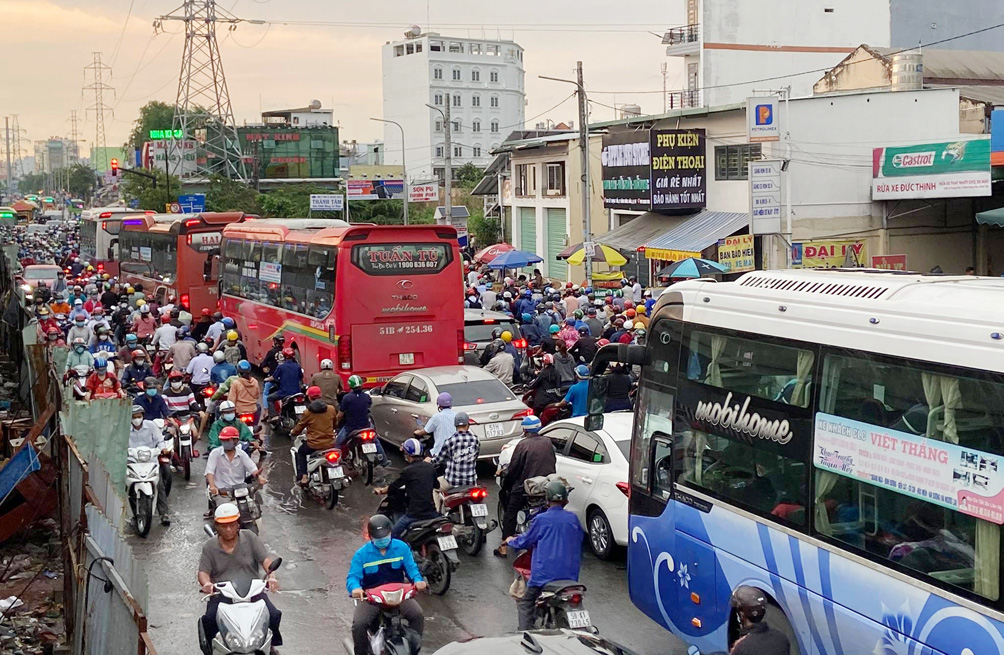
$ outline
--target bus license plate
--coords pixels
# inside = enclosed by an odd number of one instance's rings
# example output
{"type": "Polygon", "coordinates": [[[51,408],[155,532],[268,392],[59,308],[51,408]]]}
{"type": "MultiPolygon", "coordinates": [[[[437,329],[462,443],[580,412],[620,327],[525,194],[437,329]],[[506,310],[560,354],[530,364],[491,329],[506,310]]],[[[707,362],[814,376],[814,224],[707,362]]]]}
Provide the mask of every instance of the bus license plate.
{"type": "Polygon", "coordinates": [[[470,507],[471,515],[475,517],[484,517],[488,516],[488,509],[486,504],[471,504],[470,507]]]}
{"type": "Polygon", "coordinates": [[[458,547],[456,539],[453,535],[448,535],[446,536],[438,537],[438,543],[442,551],[443,550],[454,550],[458,547]]]}
{"type": "Polygon", "coordinates": [[[414,357],[414,353],[403,353],[399,355],[399,365],[413,365],[415,361],[414,357]]]}
{"type": "Polygon", "coordinates": [[[504,425],[501,423],[488,423],[485,428],[487,438],[502,437],[504,433],[504,425]]]}
{"type": "Polygon", "coordinates": [[[377,453],[377,445],[374,443],[363,443],[362,446],[362,451],[364,454],[377,453]]]}
{"type": "Polygon", "coordinates": [[[580,610],[576,611],[571,611],[566,613],[567,620],[570,628],[587,628],[591,626],[591,623],[588,611],[584,610],[580,610]]]}

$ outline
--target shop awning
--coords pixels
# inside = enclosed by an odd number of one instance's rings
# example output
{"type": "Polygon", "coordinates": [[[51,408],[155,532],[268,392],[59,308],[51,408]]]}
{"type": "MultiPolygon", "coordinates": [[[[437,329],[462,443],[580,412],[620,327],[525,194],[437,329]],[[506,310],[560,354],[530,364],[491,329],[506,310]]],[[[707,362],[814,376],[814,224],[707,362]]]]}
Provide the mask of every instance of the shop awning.
{"type": "Polygon", "coordinates": [[[700,257],[702,251],[719,240],[747,227],[749,223],[748,213],[719,212],[705,210],[685,218],[678,224],[645,243],[645,258],[669,261],[676,261],[690,257],[700,257]]]}
{"type": "Polygon", "coordinates": [[[980,224],[991,225],[999,227],[1004,227],[1004,208],[1000,208],[981,212],[976,214],[977,222],[980,224]]]}
{"type": "Polygon", "coordinates": [[[689,217],[668,216],[647,212],[611,231],[596,237],[595,240],[600,243],[620,250],[631,251],[636,251],[645,246],[648,242],[685,221],[689,217]]]}

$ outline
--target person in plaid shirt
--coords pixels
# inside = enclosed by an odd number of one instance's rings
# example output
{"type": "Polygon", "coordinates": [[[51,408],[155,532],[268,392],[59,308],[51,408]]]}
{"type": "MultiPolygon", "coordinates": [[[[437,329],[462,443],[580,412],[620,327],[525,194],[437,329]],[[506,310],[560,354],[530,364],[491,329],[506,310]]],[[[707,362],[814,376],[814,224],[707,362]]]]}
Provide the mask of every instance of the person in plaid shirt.
{"type": "Polygon", "coordinates": [[[439,478],[440,490],[445,491],[452,487],[462,487],[473,486],[477,484],[476,464],[480,453],[480,439],[469,431],[470,420],[466,412],[458,412],[454,419],[454,424],[457,430],[455,434],[448,438],[438,454],[432,460],[437,466],[445,465],[445,475],[439,478]]]}

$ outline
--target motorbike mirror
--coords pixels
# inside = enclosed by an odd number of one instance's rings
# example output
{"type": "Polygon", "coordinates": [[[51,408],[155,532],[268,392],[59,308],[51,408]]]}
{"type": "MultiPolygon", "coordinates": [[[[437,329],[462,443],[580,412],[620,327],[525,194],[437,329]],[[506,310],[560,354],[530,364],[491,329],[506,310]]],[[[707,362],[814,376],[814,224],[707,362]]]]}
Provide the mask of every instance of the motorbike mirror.
{"type": "Polygon", "coordinates": [[[206,534],[210,537],[216,537],[217,535],[215,531],[211,525],[207,524],[204,525],[204,530],[206,534]]]}
{"type": "Polygon", "coordinates": [[[276,557],[270,564],[268,568],[268,573],[272,573],[276,571],[280,566],[283,561],[281,557],[276,557]]]}

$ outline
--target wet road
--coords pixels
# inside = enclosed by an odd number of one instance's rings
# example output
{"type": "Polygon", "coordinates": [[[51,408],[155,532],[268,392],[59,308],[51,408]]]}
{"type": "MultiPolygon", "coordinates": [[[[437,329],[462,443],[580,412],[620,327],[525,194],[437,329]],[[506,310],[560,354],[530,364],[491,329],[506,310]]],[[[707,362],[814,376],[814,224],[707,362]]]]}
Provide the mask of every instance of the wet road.
{"type": "MultiPolygon", "coordinates": [[[[381,499],[359,483],[351,485],[335,510],[327,511],[308,498],[300,508],[291,499],[292,468],[289,458],[289,440],[279,439],[267,464],[268,485],[265,491],[261,536],[267,547],[284,559],[278,574],[281,591],[271,597],[282,613],[283,653],[343,653],[342,640],[349,635],[353,606],[344,588],[350,557],[362,543],[361,528],[381,499]]],[[[146,567],[149,583],[151,635],[159,655],[191,655],[199,652],[195,620],[205,611],[195,581],[197,564],[205,536],[202,517],[206,504],[202,477],[204,458],[193,465],[193,482],[188,487],[177,473],[170,499],[174,522],[168,529],[155,523],[147,540],[129,536],[134,551],[146,567]]],[[[492,556],[490,550],[499,540],[498,530],[488,535],[488,545],[476,559],[463,554],[449,591],[442,597],[424,595],[419,598],[427,619],[423,652],[429,653],[455,640],[504,634],[516,629],[515,605],[507,592],[513,576],[510,564],[492,556]]],[[[628,597],[624,556],[603,563],[587,552],[584,556],[581,579],[589,588],[586,605],[602,634],[645,655],[681,655],[686,652],[684,645],[632,606],[628,597]]],[[[494,508],[495,486],[489,466],[483,471],[490,495],[489,506],[494,508]]],[[[399,459],[385,475],[391,479],[403,464],[399,459]]]]}

